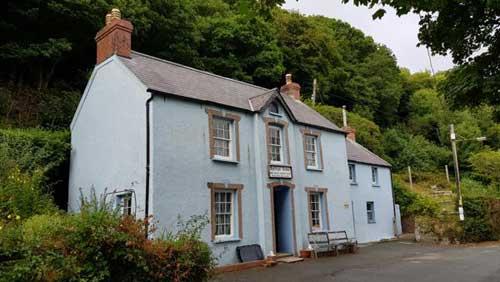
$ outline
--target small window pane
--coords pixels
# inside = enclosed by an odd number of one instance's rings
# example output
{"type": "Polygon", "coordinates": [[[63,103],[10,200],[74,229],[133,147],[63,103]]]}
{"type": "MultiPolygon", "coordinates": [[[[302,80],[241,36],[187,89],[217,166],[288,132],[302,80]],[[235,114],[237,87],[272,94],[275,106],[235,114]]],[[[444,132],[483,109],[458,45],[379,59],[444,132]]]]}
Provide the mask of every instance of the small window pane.
{"type": "Polygon", "coordinates": [[[269,146],[270,146],[271,160],[272,162],[276,162],[280,163],[283,162],[283,158],[282,153],[283,153],[282,138],[282,132],[281,128],[273,126],[269,128],[269,134],[270,134],[269,138],[270,142],[269,146]]]}
{"type": "Polygon", "coordinates": [[[270,104],[269,108],[269,112],[275,114],[279,114],[279,108],[277,104],[277,103],[274,102],[270,104]]]}
{"type": "Polygon", "coordinates": [[[349,178],[353,184],[354,183],[356,182],[356,174],[355,165],[353,164],[349,164],[349,178]]]}
{"type": "Polygon", "coordinates": [[[132,193],[125,193],[127,194],[122,194],[117,196],[117,205],[123,215],[131,215],[132,213],[132,193]]]}
{"type": "Polygon", "coordinates": [[[378,169],[376,167],[372,167],[372,183],[374,184],[378,184],[378,169]]]}
{"type": "Polygon", "coordinates": [[[321,194],[319,193],[310,193],[309,195],[309,199],[311,223],[313,229],[318,230],[316,229],[321,229],[321,194]]]}
{"type": "Polygon", "coordinates": [[[367,217],[368,223],[375,223],[375,217],[374,202],[368,202],[366,203],[367,213],[367,217]]]}
{"type": "Polygon", "coordinates": [[[212,122],[213,132],[213,139],[214,137],[213,145],[214,155],[227,158],[231,157],[231,149],[232,121],[227,119],[219,118],[213,118],[212,122]]]}
{"type": "Polygon", "coordinates": [[[215,208],[215,235],[232,235],[232,228],[233,206],[233,193],[235,192],[229,191],[216,191],[215,194],[215,204],[214,202],[215,208]]]}
{"type": "Polygon", "coordinates": [[[306,163],[307,167],[316,168],[318,167],[318,157],[317,140],[317,136],[305,135],[305,145],[306,159],[306,163]]]}

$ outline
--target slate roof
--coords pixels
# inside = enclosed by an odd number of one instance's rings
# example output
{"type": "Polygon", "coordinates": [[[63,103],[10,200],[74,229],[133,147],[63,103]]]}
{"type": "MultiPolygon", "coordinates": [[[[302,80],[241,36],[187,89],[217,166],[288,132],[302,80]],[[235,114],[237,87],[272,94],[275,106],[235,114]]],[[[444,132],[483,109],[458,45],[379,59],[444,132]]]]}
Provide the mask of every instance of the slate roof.
{"type": "Polygon", "coordinates": [[[368,164],[376,165],[380,166],[391,167],[391,165],[387,162],[372,152],[358,143],[346,138],[346,142],[347,154],[348,160],[351,161],[368,164]]]}
{"type": "Polygon", "coordinates": [[[227,106],[253,112],[261,111],[268,103],[270,99],[273,99],[279,95],[289,110],[294,120],[299,123],[319,127],[325,129],[345,133],[340,128],[301,102],[280,93],[275,89],[269,89],[217,75],[147,55],[138,52],[132,51],[131,58],[118,57],[130,71],[136,75],[146,86],[150,90],[166,94],[178,96],[227,106]]]}

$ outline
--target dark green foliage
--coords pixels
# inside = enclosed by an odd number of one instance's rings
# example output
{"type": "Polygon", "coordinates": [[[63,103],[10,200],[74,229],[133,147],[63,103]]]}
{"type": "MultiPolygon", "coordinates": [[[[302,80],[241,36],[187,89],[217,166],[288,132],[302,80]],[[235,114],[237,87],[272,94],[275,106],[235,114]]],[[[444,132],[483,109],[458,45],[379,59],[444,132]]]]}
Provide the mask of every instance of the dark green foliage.
{"type": "Polygon", "coordinates": [[[30,200],[34,201],[32,208],[36,207],[36,198],[40,197],[40,205],[47,201],[43,193],[51,194],[56,193],[56,203],[57,201],[63,208],[66,202],[65,196],[67,192],[67,181],[69,170],[69,155],[70,151],[69,136],[68,132],[53,132],[40,130],[0,129],[0,193],[2,197],[6,197],[10,199],[9,207],[7,213],[16,212],[16,209],[26,210],[23,214],[24,217],[39,213],[37,208],[29,213],[30,200]],[[26,194],[18,193],[17,190],[26,191],[26,194]]]}
{"type": "Polygon", "coordinates": [[[384,147],[384,151],[395,170],[400,170],[410,166],[415,170],[425,171],[434,170],[448,163],[451,156],[451,151],[445,148],[435,145],[421,136],[416,136],[406,133],[400,129],[390,129],[385,131],[382,138],[382,143],[384,147]]]}
{"type": "MultiPolygon", "coordinates": [[[[372,151],[383,156],[384,152],[381,142],[381,135],[380,128],[373,122],[355,113],[348,113],[348,117],[349,125],[356,129],[356,141],[372,151]]],[[[334,123],[338,125],[342,125],[342,109],[331,106],[320,104],[312,105],[310,101],[306,101],[310,106],[322,115],[334,123]]]]}
{"type": "Polygon", "coordinates": [[[494,240],[498,239],[499,233],[495,232],[491,221],[489,205],[490,199],[486,198],[464,197],[463,201],[464,205],[464,210],[465,220],[463,223],[463,235],[462,242],[476,242],[494,240]]]}

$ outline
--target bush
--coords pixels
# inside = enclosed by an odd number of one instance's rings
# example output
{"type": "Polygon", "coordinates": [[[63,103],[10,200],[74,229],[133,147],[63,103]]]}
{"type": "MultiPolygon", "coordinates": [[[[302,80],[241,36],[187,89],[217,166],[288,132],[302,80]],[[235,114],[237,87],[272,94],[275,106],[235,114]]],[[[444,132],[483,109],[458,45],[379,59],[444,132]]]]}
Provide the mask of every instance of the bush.
{"type": "Polygon", "coordinates": [[[27,186],[35,192],[31,192],[26,189],[18,188],[22,191],[33,194],[37,193],[41,195],[41,193],[53,194],[55,191],[56,201],[62,208],[65,208],[68,183],[70,145],[68,132],[54,132],[35,129],[25,130],[0,129],[0,195],[4,195],[16,190],[14,184],[27,186]],[[26,183],[14,183],[7,178],[12,176],[19,177],[26,183]]]}
{"type": "MultiPolygon", "coordinates": [[[[148,222],[144,220],[138,220],[131,217],[121,217],[117,212],[110,210],[108,206],[97,206],[95,201],[92,205],[86,203],[79,214],[68,215],[55,213],[35,216],[16,226],[10,226],[0,233],[0,281],[7,281],[204,281],[208,280],[214,266],[214,259],[207,244],[201,241],[199,231],[203,229],[199,224],[188,224],[191,228],[165,238],[147,239],[148,222]]],[[[149,226],[149,234],[155,230],[149,226]]]]}
{"type": "Polygon", "coordinates": [[[400,205],[400,209],[402,217],[409,216],[426,216],[435,217],[439,212],[439,205],[434,199],[412,191],[402,185],[398,180],[393,183],[393,189],[395,198],[395,202],[400,205]]]}
{"type": "Polygon", "coordinates": [[[446,239],[450,243],[455,243],[462,238],[463,230],[455,214],[439,214],[441,215],[429,216],[420,216],[416,218],[416,223],[421,233],[427,235],[431,235],[437,242],[441,242],[446,239]]]}
{"type": "Polygon", "coordinates": [[[498,232],[496,232],[491,220],[489,204],[490,199],[479,197],[464,197],[463,199],[465,220],[463,222],[463,235],[460,241],[467,242],[476,242],[494,240],[498,239],[498,232]]]}
{"type": "Polygon", "coordinates": [[[42,176],[40,171],[35,171],[33,175],[23,173],[16,167],[6,173],[4,177],[0,177],[0,226],[14,223],[22,219],[26,219],[32,215],[55,212],[57,209],[53,202],[52,197],[44,191],[41,187],[42,176]]]}

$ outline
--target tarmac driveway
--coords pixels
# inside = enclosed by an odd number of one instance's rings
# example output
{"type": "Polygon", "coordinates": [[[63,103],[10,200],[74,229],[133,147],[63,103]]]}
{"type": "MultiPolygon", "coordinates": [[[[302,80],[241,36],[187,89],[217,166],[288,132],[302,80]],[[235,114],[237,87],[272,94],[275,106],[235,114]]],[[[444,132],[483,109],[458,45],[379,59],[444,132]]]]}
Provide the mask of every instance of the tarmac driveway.
{"type": "Polygon", "coordinates": [[[380,243],[360,248],[359,252],[355,254],[347,254],[334,257],[321,258],[293,264],[281,264],[271,268],[259,268],[238,272],[222,274],[214,278],[214,281],[270,281],[274,282],[285,281],[345,281],[349,282],[362,281],[377,282],[381,281],[396,282],[406,281],[410,282],[435,281],[462,281],[466,282],[481,281],[500,281],[500,243],[485,243],[467,246],[440,246],[415,243],[408,241],[395,241],[391,242],[380,243]]]}

